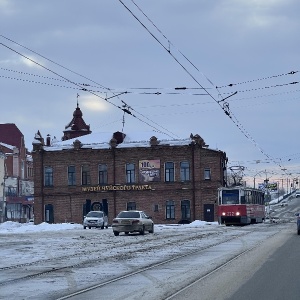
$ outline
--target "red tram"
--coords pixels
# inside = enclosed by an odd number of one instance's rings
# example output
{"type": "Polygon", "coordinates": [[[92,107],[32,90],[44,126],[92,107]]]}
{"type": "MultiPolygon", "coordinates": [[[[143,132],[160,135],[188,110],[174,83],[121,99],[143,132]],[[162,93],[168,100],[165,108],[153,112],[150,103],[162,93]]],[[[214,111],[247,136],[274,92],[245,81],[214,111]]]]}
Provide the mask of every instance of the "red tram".
{"type": "Polygon", "coordinates": [[[265,210],[264,195],[264,191],[256,189],[240,186],[235,187],[223,187],[218,189],[218,220],[219,224],[232,225],[243,225],[263,222],[265,218],[265,210]]]}

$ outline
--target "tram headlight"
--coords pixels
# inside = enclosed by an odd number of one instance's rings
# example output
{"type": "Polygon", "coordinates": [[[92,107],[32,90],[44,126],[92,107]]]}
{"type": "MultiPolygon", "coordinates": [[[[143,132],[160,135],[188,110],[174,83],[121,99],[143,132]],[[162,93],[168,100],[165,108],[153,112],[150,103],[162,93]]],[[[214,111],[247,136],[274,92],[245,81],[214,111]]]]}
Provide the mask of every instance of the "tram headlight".
{"type": "Polygon", "coordinates": [[[240,212],[236,212],[236,216],[239,216],[240,214],[240,212]]]}
{"type": "Polygon", "coordinates": [[[224,212],[222,212],[222,216],[225,216],[227,214],[224,212]]]}

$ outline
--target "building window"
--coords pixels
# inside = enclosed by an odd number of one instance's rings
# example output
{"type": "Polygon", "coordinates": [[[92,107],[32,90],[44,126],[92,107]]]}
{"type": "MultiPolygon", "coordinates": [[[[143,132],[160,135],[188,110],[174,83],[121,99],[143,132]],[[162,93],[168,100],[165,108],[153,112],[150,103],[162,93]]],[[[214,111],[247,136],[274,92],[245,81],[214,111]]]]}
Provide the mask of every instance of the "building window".
{"type": "Polygon", "coordinates": [[[90,169],[89,165],[83,165],[82,168],[82,185],[89,185],[91,184],[90,175],[90,169]]]}
{"type": "Polygon", "coordinates": [[[182,220],[189,220],[190,218],[190,201],[188,200],[183,200],[181,203],[181,216],[182,220]]]}
{"type": "Polygon", "coordinates": [[[166,217],[167,221],[169,219],[175,219],[175,206],[174,201],[169,200],[169,201],[166,202],[166,217]]]}
{"type": "Polygon", "coordinates": [[[204,171],[204,179],[206,180],[210,180],[211,178],[211,170],[208,168],[207,167],[204,171]]]}
{"type": "Polygon", "coordinates": [[[180,163],[180,177],[181,181],[189,181],[190,179],[190,167],[189,162],[185,161],[180,163]]]}
{"type": "Polygon", "coordinates": [[[136,210],[136,202],[127,202],[127,210],[136,210]]]}
{"type": "Polygon", "coordinates": [[[99,178],[98,176],[99,184],[100,185],[106,185],[108,182],[107,165],[105,164],[99,164],[98,169],[99,178]]]}
{"type": "Polygon", "coordinates": [[[17,189],[16,187],[8,186],[9,187],[5,187],[5,196],[12,196],[16,197],[17,195],[17,189]]]}
{"type": "Polygon", "coordinates": [[[159,206],[160,205],[156,204],[154,206],[154,212],[158,212],[159,210],[159,206]]]}
{"type": "Polygon", "coordinates": [[[53,168],[51,167],[45,167],[44,172],[44,185],[47,186],[53,186],[53,168]]]}
{"type": "Polygon", "coordinates": [[[33,168],[31,166],[27,166],[27,177],[33,177],[33,168]]]}
{"type": "Polygon", "coordinates": [[[165,165],[165,182],[174,182],[174,163],[172,162],[166,162],[165,165]]]}
{"type": "Polygon", "coordinates": [[[130,163],[126,164],[126,182],[129,183],[134,183],[135,181],[135,165],[133,164],[128,164],[130,163]]]}
{"type": "Polygon", "coordinates": [[[73,186],[76,185],[75,174],[75,166],[68,166],[68,184],[69,186],[73,186]]]}

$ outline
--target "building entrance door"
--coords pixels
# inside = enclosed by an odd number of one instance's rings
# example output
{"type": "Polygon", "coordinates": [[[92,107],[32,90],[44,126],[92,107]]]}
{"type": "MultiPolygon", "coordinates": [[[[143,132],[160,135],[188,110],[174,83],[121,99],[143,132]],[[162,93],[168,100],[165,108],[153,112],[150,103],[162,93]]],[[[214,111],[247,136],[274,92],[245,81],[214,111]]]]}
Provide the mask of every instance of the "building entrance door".
{"type": "Polygon", "coordinates": [[[53,206],[52,204],[49,204],[45,205],[45,222],[50,223],[54,223],[54,211],[53,206]]]}
{"type": "Polygon", "coordinates": [[[214,220],[214,204],[204,204],[204,221],[209,222],[213,222],[214,220]]]}

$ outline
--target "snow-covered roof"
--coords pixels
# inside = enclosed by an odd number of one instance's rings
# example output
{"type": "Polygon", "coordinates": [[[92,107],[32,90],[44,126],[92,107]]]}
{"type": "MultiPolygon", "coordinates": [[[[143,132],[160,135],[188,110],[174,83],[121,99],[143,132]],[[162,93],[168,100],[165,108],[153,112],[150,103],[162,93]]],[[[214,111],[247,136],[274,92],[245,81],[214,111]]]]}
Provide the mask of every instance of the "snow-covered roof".
{"type": "MultiPolygon", "coordinates": [[[[172,138],[166,134],[159,132],[149,131],[144,132],[132,132],[126,135],[122,143],[118,144],[117,148],[147,147],[150,147],[150,138],[155,136],[159,142],[159,145],[168,145],[172,146],[185,145],[189,145],[193,139],[189,138],[181,139],[180,138],[176,139],[172,138]]],[[[44,146],[44,151],[57,151],[65,149],[70,149],[74,148],[73,143],[78,139],[82,144],[81,148],[102,149],[106,149],[111,148],[110,143],[111,139],[113,138],[113,134],[110,132],[97,132],[86,135],[63,141],[52,140],[51,146],[44,146]]]]}
{"type": "Polygon", "coordinates": [[[11,150],[12,150],[16,147],[15,146],[7,144],[6,143],[0,142],[0,145],[5,147],[11,150]]]}

